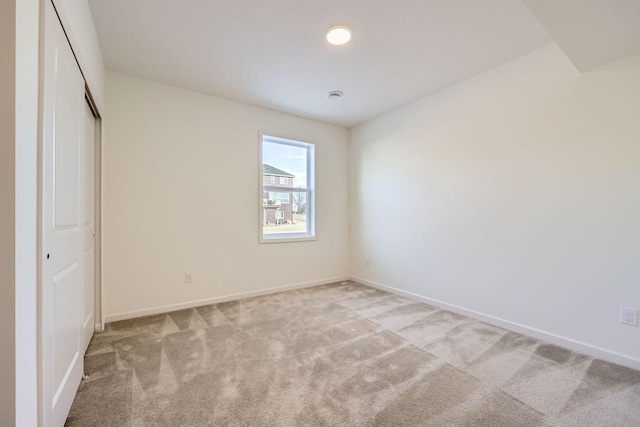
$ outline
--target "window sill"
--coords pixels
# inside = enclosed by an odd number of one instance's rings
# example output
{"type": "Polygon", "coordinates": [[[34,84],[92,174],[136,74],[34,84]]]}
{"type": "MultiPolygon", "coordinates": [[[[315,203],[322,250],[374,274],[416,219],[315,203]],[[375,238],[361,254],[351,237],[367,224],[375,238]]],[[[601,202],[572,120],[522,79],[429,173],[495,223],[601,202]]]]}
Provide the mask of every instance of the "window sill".
{"type": "Polygon", "coordinates": [[[261,236],[258,243],[292,243],[296,242],[317,241],[317,237],[306,234],[294,234],[296,235],[288,234],[271,234],[267,236],[261,236]]]}

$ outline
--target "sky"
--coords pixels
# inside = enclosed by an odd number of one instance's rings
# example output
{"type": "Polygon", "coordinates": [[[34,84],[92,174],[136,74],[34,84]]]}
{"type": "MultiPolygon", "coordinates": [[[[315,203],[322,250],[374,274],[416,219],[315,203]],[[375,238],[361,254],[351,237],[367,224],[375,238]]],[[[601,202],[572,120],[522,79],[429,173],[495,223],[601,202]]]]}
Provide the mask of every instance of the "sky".
{"type": "Polygon", "coordinates": [[[294,183],[294,187],[302,187],[306,182],[306,148],[290,146],[267,142],[263,142],[263,162],[277,168],[289,173],[295,176],[294,183]]]}

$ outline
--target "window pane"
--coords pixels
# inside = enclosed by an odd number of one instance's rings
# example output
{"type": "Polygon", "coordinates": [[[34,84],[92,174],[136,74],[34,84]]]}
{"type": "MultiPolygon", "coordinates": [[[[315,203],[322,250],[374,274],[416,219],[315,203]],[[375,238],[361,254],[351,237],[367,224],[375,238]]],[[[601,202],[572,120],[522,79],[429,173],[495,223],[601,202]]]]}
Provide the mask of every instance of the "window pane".
{"type": "MultiPolygon", "coordinates": [[[[306,148],[287,145],[264,141],[263,144],[263,163],[277,169],[273,174],[268,177],[274,176],[280,178],[276,181],[277,185],[292,187],[303,188],[307,188],[307,150],[306,148]]],[[[270,177],[268,182],[271,183],[270,177]]]]}
{"type": "Polygon", "coordinates": [[[299,220],[306,220],[306,216],[308,204],[308,192],[304,191],[293,191],[291,194],[291,200],[294,216],[297,215],[299,220]]]}
{"type": "Polygon", "coordinates": [[[263,234],[290,233],[304,233],[308,232],[307,221],[307,192],[306,191],[293,191],[290,193],[276,193],[276,205],[266,207],[264,213],[265,222],[263,229],[263,234]]]}

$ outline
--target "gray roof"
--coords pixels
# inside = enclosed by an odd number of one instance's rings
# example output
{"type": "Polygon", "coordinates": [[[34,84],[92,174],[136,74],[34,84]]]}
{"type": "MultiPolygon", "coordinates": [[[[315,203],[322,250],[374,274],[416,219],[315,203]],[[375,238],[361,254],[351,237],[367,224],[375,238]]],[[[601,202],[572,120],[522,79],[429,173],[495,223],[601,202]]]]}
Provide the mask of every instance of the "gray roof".
{"type": "Polygon", "coordinates": [[[267,164],[263,164],[263,174],[268,175],[274,175],[288,177],[294,178],[295,176],[267,164]]]}

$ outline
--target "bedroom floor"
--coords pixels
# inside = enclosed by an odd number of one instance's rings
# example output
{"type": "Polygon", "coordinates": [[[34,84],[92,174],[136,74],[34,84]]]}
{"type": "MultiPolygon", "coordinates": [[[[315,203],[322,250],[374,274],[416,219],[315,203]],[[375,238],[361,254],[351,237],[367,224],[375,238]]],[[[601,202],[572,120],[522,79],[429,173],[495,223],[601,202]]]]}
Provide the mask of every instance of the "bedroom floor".
{"type": "Polygon", "coordinates": [[[82,382],[65,426],[505,426],[640,426],[640,372],[603,361],[444,310],[352,282],[344,282],[111,323],[94,337],[85,356],[85,372],[90,378],[82,382]]]}

